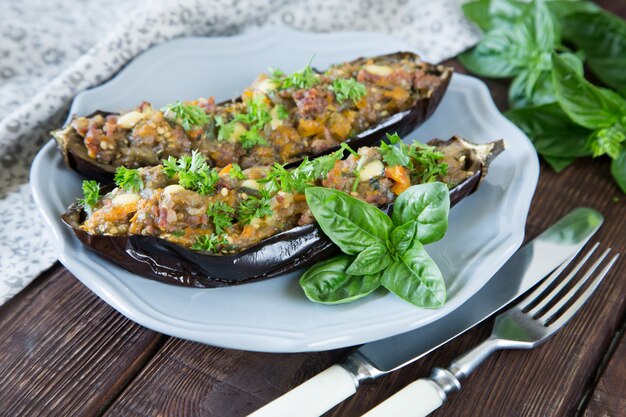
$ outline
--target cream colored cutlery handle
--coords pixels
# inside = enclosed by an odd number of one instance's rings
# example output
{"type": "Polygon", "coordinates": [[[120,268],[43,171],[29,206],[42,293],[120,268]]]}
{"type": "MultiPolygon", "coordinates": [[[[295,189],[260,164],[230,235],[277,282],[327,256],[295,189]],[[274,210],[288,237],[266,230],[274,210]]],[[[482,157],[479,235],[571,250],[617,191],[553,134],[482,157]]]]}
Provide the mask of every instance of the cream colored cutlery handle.
{"type": "Polygon", "coordinates": [[[249,417],[317,417],[352,395],[356,392],[355,376],[339,365],[334,365],[290,391],[263,407],[249,415],[249,417]]]}
{"type": "Polygon", "coordinates": [[[365,414],[363,417],[387,417],[391,416],[398,417],[422,417],[426,416],[441,406],[443,402],[440,392],[440,388],[432,381],[428,379],[420,379],[410,384],[365,414]]]}

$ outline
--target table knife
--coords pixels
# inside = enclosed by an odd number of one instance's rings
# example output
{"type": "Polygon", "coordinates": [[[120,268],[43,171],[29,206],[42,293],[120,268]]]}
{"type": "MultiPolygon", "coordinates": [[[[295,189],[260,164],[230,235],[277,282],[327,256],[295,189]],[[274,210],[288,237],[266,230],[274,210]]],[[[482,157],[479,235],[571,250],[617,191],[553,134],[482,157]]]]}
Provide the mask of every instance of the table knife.
{"type": "Polygon", "coordinates": [[[448,315],[424,327],[398,335],[362,345],[341,363],[334,365],[253,413],[249,417],[290,417],[296,415],[303,417],[319,416],[355,393],[361,383],[368,382],[411,363],[486,319],[534,286],[567,259],[578,252],[603,223],[603,215],[592,209],[583,207],[575,209],[517,251],[489,281],[483,288],[468,301],[448,315]]]}

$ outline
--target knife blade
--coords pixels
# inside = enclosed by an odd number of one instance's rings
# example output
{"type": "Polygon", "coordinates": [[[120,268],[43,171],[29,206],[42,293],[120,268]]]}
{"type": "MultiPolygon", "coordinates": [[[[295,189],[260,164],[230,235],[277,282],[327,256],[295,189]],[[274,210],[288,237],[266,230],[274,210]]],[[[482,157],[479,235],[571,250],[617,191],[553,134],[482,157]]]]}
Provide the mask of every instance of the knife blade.
{"type": "Polygon", "coordinates": [[[494,275],[483,288],[468,301],[448,315],[430,324],[412,331],[363,345],[351,354],[341,363],[331,367],[250,415],[255,417],[276,416],[318,416],[355,393],[360,383],[367,382],[411,363],[488,318],[534,286],[567,259],[579,251],[600,227],[604,220],[601,214],[593,209],[581,207],[573,210],[515,253],[494,275]]]}

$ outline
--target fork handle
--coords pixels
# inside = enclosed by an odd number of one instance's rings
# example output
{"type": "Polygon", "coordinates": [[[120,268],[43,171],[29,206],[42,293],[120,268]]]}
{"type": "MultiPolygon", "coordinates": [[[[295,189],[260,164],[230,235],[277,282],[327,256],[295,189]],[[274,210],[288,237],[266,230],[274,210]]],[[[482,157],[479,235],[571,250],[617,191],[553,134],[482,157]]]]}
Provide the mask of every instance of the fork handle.
{"type": "Polygon", "coordinates": [[[424,417],[441,406],[446,401],[447,395],[461,389],[459,380],[466,377],[493,352],[506,346],[504,341],[494,337],[490,337],[463,355],[457,358],[450,364],[449,369],[434,368],[429,378],[420,379],[410,384],[368,412],[362,417],[383,417],[387,416],[402,417],[424,417]]]}

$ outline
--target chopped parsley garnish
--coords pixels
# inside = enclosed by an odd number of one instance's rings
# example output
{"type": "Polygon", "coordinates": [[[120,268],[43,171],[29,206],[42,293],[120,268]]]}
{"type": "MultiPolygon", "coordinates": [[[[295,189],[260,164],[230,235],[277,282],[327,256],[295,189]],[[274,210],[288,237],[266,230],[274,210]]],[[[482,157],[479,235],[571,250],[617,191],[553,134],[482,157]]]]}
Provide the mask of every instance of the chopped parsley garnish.
{"type": "Polygon", "coordinates": [[[93,209],[97,203],[100,198],[100,184],[94,180],[84,180],[82,183],[83,199],[79,199],[78,204],[84,208],[93,209]]]}
{"type": "Polygon", "coordinates": [[[228,174],[229,174],[231,178],[238,179],[246,179],[246,177],[243,173],[241,167],[236,163],[232,163],[231,169],[230,170],[228,174]]]}
{"type": "Polygon", "coordinates": [[[182,156],[178,159],[171,156],[166,160],[163,161],[163,172],[171,179],[174,175],[178,175],[178,183],[184,188],[195,191],[202,195],[214,194],[216,185],[219,179],[218,172],[215,168],[211,169],[202,155],[194,149],[191,156],[188,155],[182,156]]]}
{"type": "Polygon", "coordinates": [[[172,235],[177,237],[181,237],[185,235],[185,230],[177,230],[170,233],[172,234],[172,235]]]}
{"type": "Polygon", "coordinates": [[[379,150],[383,159],[389,166],[395,166],[399,165],[408,168],[412,173],[418,177],[420,183],[425,183],[435,181],[438,177],[446,175],[448,167],[446,163],[439,162],[445,156],[434,147],[416,142],[410,145],[405,144],[396,133],[392,135],[387,134],[387,138],[390,144],[382,142],[379,150]]]}
{"type": "Polygon", "coordinates": [[[237,212],[237,219],[241,224],[246,225],[250,223],[255,218],[263,218],[272,215],[271,202],[271,194],[266,190],[264,189],[260,191],[260,197],[250,196],[243,202],[240,205],[237,212]]]}
{"type": "Polygon", "coordinates": [[[289,113],[285,106],[281,104],[277,106],[276,114],[279,119],[282,120],[288,119],[289,115],[289,113]]]}
{"type": "Polygon", "coordinates": [[[175,122],[180,125],[186,130],[190,130],[194,128],[201,127],[209,123],[209,117],[201,107],[189,104],[186,104],[178,101],[174,104],[170,104],[162,109],[165,117],[170,120],[175,122]]]}
{"type": "Polygon", "coordinates": [[[342,158],[344,149],[351,149],[346,144],[338,150],[330,154],[310,160],[306,157],[297,168],[290,170],[285,169],[284,165],[276,163],[270,170],[265,178],[258,180],[259,183],[265,184],[265,189],[273,193],[280,191],[295,193],[302,193],[307,188],[314,185],[315,180],[325,177],[334,166],[336,161],[342,158]]]}
{"type": "Polygon", "coordinates": [[[234,131],[235,125],[234,120],[226,124],[221,116],[217,116],[214,118],[218,129],[218,140],[228,140],[232,135],[234,131]]]}
{"type": "Polygon", "coordinates": [[[192,244],[191,249],[199,251],[214,253],[218,252],[218,247],[230,245],[226,235],[217,235],[213,234],[197,236],[194,244],[192,244]]]}
{"type": "Polygon", "coordinates": [[[240,136],[239,141],[244,149],[248,150],[252,148],[257,145],[267,145],[267,142],[260,133],[258,128],[255,125],[246,132],[240,136]]]}
{"type": "Polygon", "coordinates": [[[235,213],[235,209],[230,206],[222,201],[217,201],[210,204],[207,209],[207,215],[212,219],[216,233],[221,235],[224,231],[224,229],[231,226],[234,213],[235,213]]]}
{"type": "Polygon", "coordinates": [[[144,187],[144,185],[138,170],[136,169],[129,169],[125,167],[121,166],[116,169],[114,180],[117,186],[122,188],[128,191],[137,192],[141,191],[144,187]]]}
{"type": "Polygon", "coordinates": [[[277,68],[268,68],[269,76],[270,81],[278,86],[282,83],[283,78],[285,77],[285,73],[281,70],[277,68]]]}
{"type": "Polygon", "coordinates": [[[365,96],[367,92],[366,88],[364,84],[360,83],[354,78],[347,79],[338,79],[334,80],[330,88],[334,93],[337,101],[342,102],[347,100],[351,100],[355,103],[365,96]]]}
{"type": "Polygon", "coordinates": [[[313,57],[312,58],[303,70],[295,72],[288,76],[286,76],[280,69],[272,69],[270,73],[270,79],[277,84],[277,89],[286,89],[290,88],[303,89],[308,89],[318,83],[319,77],[312,69],[311,64],[313,57]]]}
{"type": "Polygon", "coordinates": [[[222,117],[215,117],[217,127],[219,128],[218,133],[218,140],[225,140],[230,139],[233,133],[237,122],[243,123],[248,126],[248,130],[239,137],[238,139],[244,149],[248,150],[257,145],[267,145],[267,141],[262,137],[261,132],[266,124],[272,120],[269,110],[269,105],[262,99],[256,98],[251,100],[247,100],[245,104],[247,110],[245,114],[236,114],[231,122],[225,123],[222,117]]]}

